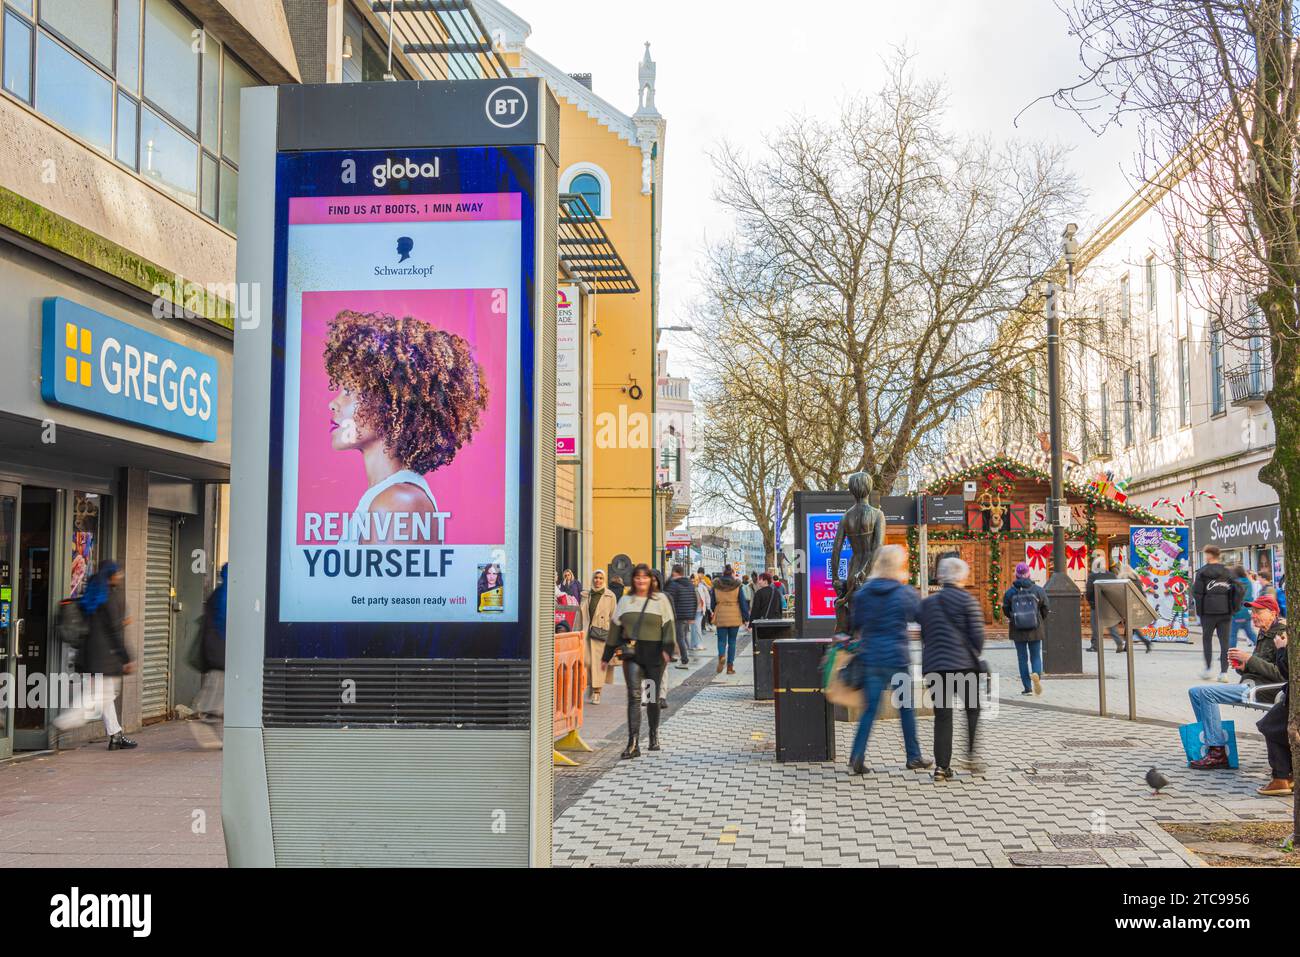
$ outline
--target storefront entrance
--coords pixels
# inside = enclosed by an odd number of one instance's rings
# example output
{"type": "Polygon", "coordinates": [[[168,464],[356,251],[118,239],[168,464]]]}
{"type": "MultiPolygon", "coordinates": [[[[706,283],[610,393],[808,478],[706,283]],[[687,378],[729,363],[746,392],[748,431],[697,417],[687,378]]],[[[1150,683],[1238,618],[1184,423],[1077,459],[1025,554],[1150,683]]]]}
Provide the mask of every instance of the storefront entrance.
{"type": "MultiPolygon", "coordinates": [[[[51,556],[55,501],[55,492],[50,489],[23,487],[20,498],[19,540],[16,596],[20,630],[17,642],[16,667],[29,678],[55,671],[49,658],[51,650],[51,556]]],[[[15,707],[14,746],[16,750],[40,750],[48,746],[45,702],[28,708],[25,694],[15,707]]]]}
{"type": "Polygon", "coordinates": [[[94,571],[102,545],[100,517],[104,499],[99,493],[0,482],[0,674],[6,675],[7,688],[0,705],[0,760],[18,751],[43,750],[53,746],[50,722],[61,705],[51,697],[62,675],[71,671],[70,650],[62,648],[56,636],[55,619],[60,600],[79,596],[87,578],[94,571]]]}
{"type": "Polygon", "coordinates": [[[0,692],[0,756],[0,760],[10,757],[13,753],[14,701],[17,618],[14,598],[17,563],[17,528],[20,491],[19,486],[0,483],[0,692]]]}

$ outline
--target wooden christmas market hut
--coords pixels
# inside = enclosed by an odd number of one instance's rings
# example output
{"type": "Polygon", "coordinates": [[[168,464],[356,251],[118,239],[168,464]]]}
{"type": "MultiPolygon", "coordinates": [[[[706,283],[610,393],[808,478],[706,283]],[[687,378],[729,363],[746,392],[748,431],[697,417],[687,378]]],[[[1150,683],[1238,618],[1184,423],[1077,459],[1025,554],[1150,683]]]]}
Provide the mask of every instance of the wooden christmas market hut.
{"type": "MultiPolygon", "coordinates": [[[[997,454],[983,460],[969,455],[944,463],[920,490],[924,495],[963,497],[966,519],[959,524],[927,525],[929,580],[936,583],[934,572],[939,557],[956,553],[969,564],[973,572],[967,586],[980,602],[987,624],[1003,625],[1001,598],[1014,579],[1014,568],[1022,560],[1030,566],[1032,577],[1044,584],[1052,572],[1052,533],[1046,510],[1051,487],[1048,456],[1017,448],[1016,454],[997,454]]],[[[1126,555],[1130,525],[1168,525],[1171,521],[1129,501],[1122,482],[1116,484],[1109,475],[1086,474],[1080,466],[1069,466],[1065,473],[1064,490],[1072,521],[1067,529],[1067,572],[1082,590],[1095,554],[1104,554],[1108,565],[1126,555]]],[[[912,527],[907,534],[914,575],[919,574],[918,528],[912,527]]],[[[1083,605],[1084,625],[1090,627],[1086,600],[1083,605]]]]}

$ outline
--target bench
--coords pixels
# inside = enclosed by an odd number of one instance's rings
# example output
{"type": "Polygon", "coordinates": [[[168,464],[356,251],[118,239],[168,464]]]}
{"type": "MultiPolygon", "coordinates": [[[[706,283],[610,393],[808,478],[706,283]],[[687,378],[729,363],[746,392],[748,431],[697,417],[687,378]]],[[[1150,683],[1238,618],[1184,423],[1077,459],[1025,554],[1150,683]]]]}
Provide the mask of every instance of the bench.
{"type": "Polygon", "coordinates": [[[1239,706],[1268,712],[1273,706],[1273,702],[1262,702],[1258,700],[1259,695],[1264,692],[1281,690],[1287,687],[1285,683],[1279,683],[1260,685],[1248,682],[1248,689],[1246,699],[1239,706]]]}

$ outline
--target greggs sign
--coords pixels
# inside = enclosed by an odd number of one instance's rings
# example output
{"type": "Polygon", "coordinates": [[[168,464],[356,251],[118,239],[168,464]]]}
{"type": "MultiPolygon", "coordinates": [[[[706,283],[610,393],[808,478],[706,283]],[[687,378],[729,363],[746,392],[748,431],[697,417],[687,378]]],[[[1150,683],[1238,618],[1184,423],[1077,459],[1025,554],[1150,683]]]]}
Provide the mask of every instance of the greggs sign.
{"type": "Polygon", "coordinates": [[[66,299],[53,297],[43,303],[42,396],[46,402],[200,441],[213,443],[217,436],[218,363],[216,359],[97,312],[66,299]]]}

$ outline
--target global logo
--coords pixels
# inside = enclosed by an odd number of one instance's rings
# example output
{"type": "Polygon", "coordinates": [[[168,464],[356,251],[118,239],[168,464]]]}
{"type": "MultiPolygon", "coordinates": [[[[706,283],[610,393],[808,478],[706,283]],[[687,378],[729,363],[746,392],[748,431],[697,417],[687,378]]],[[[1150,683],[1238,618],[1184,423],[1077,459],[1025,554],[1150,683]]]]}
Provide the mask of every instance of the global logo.
{"type": "Polygon", "coordinates": [[[378,188],[383,188],[392,180],[414,180],[418,178],[440,178],[440,159],[436,158],[431,162],[420,164],[405,157],[401,160],[389,159],[373,168],[372,175],[374,185],[378,188]]]}

